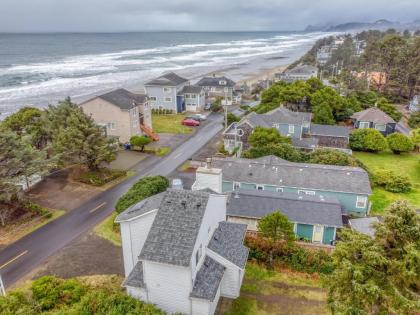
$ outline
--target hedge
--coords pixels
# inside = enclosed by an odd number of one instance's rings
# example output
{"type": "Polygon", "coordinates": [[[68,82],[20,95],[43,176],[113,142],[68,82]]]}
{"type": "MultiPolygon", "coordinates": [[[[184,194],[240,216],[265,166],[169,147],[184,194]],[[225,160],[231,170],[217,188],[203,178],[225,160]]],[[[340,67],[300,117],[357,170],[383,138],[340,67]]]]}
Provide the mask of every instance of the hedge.
{"type": "Polygon", "coordinates": [[[120,213],[128,208],[133,205],[146,198],[164,191],[169,187],[169,180],[162,176],[152,176],[143,178],[138,181],[121,197],[119,199],[116,205],[116,212],[120,213]]]}

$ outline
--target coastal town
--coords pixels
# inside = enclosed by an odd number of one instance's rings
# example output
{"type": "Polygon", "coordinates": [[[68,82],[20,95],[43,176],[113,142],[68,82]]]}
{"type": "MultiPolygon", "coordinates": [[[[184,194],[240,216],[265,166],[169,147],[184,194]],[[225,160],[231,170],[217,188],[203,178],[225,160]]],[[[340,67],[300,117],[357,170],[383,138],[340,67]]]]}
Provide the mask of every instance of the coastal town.
{"type": "Polygon", "coordinates": [[[122,87],[107,90],[77,102],[70,96],[43,109],[30,106],[23,107],[0,122],[0,292],[0,314],[125,314],[253,315],[258,314],[415,314],[419,311],[420,195],[420,59],[420,31],[398,31],[390,29],[335,34],[317,40],[310,50],[293,63],[235,81],[222,71],[212,71],[201,77],[181,75],[177,70],[163,72],[135,90],[122,87]]]}

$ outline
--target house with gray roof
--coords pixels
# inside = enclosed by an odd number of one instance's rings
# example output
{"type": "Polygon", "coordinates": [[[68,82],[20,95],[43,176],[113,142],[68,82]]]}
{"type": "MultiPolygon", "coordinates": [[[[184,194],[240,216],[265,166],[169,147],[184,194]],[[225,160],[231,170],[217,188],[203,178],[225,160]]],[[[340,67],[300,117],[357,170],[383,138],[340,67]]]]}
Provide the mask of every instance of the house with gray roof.
{"type": "Polygon", "coordinates": [[[359,216],[365,216],[369,211],[370,206],[368,198],[372,192],[368,175],[366,171],[358,167],[349,167],[317,164],[289,162],[274,156],[268,156],[255,159],[229,158],[213,158],[206,167],[199,167],[196,172],[196,180],[191,189],[201,189],[208,188],[221,193],[227,193],[241,189],[291,193],[301,196],[316,196],[323,199],[334,198],[340,203],[344,213],[359,216]]]}
{"type": "Polygon", "coordinates": [[[348,149],[349,135],[349,129],[342,126],[320,125],[311,123],[311,113],[292,111],[282,106],[264,114],[259,114],[252,112],[240,121],[232,123],[223,133],[224,139],[224,146],[227,151],[232,152],[235,148],[239,148],[239,152],[248,149],[250,146],[247,138],[252,134],[254,128],[258,126],[266,128],[276,128],[280,134],[291,138],[292,145],[298,148],[306,150],[313,150],[317,148],[329,148],[342,150],[348,152],[352,152],[348,149]]]}
{"type": "Polygon", "coordinates": [[[288,69],[284,71],[281,73],[276,73],[275,76],[275,81],[284,81],[288,83],[295,82],[293,81],[301,80],[305,81],[313,77],[317,78],[318,74],[318,68],[314,66],[302,64],[297,66],[292,69],[288,69]]]}
{"type": "Polygon", "coordinates": [[[145,94],[136,94],[124,89],[117,89],[110,92],[96,96],[86,101],[79,104],[81,108],[87,115],[91,116],[96,123],[104,127],[107,135],[115,137],[122,143],[127,143],[132,136],[146,134],[150,136],[152,132],[152,126],[151,111],[148,98],[145,94]]]}
{"type": "Polygon", "coordinates": [[[207,189],[199,191],[168,189],[168,190],[139,202],[118,215],[116,222],[120,224],[121,231],[125,277],[123,285],[130,295],[143,301],[154,304],[169,314],[175,313],[192,314],[214,314],[220,296],[238,298],[248,255],[248,250],[243,244],[246,231],[246,225],[226,221],[226,196],[207,189]]]}
{"type": "Polygon", "coordinates": [[[279,211],[286,216],[294,225],[294,230],[298,239],[302,239],[310,241],[314,243],[331,245],[336,237],[336,230],[343,226],[342,217],[342,210],[340,202],[336,198],[330,197],[303,195],[293,194],[295,193],[258,190],[249,190],[239,189],[231,193],[228,200],[227,213],[228,222],[247,224],[247,229],[254,232],[258,230],[257,225],[260,219],[276,211],[279,211]]]}
{"type": "Polygon", "coordinates": [[[388,115],[377,107],[372,107],[362,111],[354,113],[351,117],[354,127],[357,129],[373,128],[379,131],[386,136],[394,132],[396,127],[396,122],[388,115]]]}
{"type": "Polygon", "coordinates": [[[197,82],[196,85],[202,87],[205,92],[206,98],[212,99],[219,98],[217,97],[223,98],[222,105],[232,105],[235,99],[234,96],[234,92],[235,82],[232,80],[224,76],[218,76],[215,75],[211,76],[204,77],[197,82]]]}
{"type": "Polygon", "coordinates": [[[180,97],[181,95],[185,103],[185,105],[186,111],[191,112],[199,112],[203,110],[205,105],[205,93],[203,88],[199,86],[195,85],[187,85],[183,87],[183,88],[179,93],[180,97]]]}
{"type": "Polygon", "coordinates": [[[165,109],[173,111],[175,113],[184,112],[186,109],[185,101],[183,97],[180,93],[186,85],[190,85],[189,80],[180,76],[173,72],[169,72],[149,81],[145,83],[145,88],[147,96],[148,94],[150,104],[153,109],[165,109]]]}

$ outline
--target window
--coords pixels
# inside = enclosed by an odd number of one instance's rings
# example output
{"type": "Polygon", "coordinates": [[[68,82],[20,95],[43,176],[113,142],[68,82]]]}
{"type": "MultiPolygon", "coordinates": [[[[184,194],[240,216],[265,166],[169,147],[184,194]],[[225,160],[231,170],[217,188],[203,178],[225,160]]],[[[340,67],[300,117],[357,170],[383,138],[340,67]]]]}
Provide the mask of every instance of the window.
{"type": "Polygon", "coordinates": [[[194,99],[198,98],[197,97],[197,95],[195,94],[191,94],[190,93],[189,98],[194,99]]]}
{"type": "Polygon", "coordinates": [[[298,190],[298,194],[303,195],[315,195],[315,191],[302,190],[298,190]]]}
{"type": "Polygon", "coordinates": [[[215,87],[211,87],[210,90],[211,92],[215,92],[216,90],[216,88],[215,87]]]}
{"type": "Polygon", "coordinates": [[[281,187],[277,187],[276,190],[278,192],[283,192],[283,188],[281,187]]]}
{"type": "Polygon", "coordinates": [[[258,190],[264,190],[264,186],[262,185],[257,185],[256,188],[258,190]]]}
{"type": "Polygon", "coordinates": [[[115,130],[116,128],[116,124],[114,122],[111,122],[107,123],[107,129],[111,130],[115,130]]]}
{"type": "Polygon", "coordinates": [[[233,186],[234,190],[236,190],[240,189],[240,183],[239,182],[235,182],[233,183],[234,187],[233,186]]]}
{"type": "Polygon", "coordinates": [[[219,85],[226,85],[226,81],[224,80],[220,80],[219,83],[219,85]]]}
{"type": "Polygon", "coordinates": [[[151,101],[155,101],[158,99],[154,96],[150,96],[149,99],[151,101]]]}
{"type": "Polygon", "coordinates": [[[279,129],[280,125],[277,123],[273,123],[272,127],[273,125],[273,128],[275,128],[279,129]]]}
{"type": "Polygon", "coordinates": [[[224,90],[224,92],[228,93],[229,92],[229,88],[227,87],[225,87],[224,90]]]}
{"type": "Polygon", "coordinates": [[[369,122],[359,122],[359,127],[360,129],[364,129],[369,128],[370,124],[369,122]]]}
{"type": "Polygon", "coordinates": [[[164,87],[163,90],[165,93],[169,93],[173,90],[169,87],[164,87]]]}
{"type": "Polygon", "coordinates": [[[172,98],[170,97],[165,97],[164,100],[166,102],[172,102],[172,98]]]}
{"type": "Polygon", "coordinates": [[[386,125],[384,124],[375,124],[375,129],[379,131],[385,131],[386,129],[386,125]]]}
{"type": "Polygon", "coordinates": [[[356,208],[365,208],[366,206],[367,201],[367,197],[365,196],[357,196],[356,204],[356,208]]]}
{"type": "Polygon", "coordinates": [[[293,134],[294,132],[294,125],[289,125],[288,128],[288,132],[289,134],[293,134]]]}

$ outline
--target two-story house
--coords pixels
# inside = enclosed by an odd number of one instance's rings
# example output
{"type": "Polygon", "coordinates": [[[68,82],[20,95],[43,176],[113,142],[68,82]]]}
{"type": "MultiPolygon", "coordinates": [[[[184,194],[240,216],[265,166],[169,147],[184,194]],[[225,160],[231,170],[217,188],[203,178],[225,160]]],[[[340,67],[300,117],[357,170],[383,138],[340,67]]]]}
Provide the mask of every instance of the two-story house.
{"type": "Polygon", "coordinates": [[[311,113],[301,112],[294,112],[284,107],[280,107],[265,114],[258,114],[254,112],[251,113],[240,121],[232,124],[223,132],[225,149],[231,153],[235,148],[239,148],[239,152],[250,148],[248,138],[252,133],[255,127],[276,128],[281,135],[290,137],[293,146],[307,150],[312,150],[324,147],[338,149],[347,151],[349,139],[349,128],[338,126],[311,124],[311,113]]]}
{"type": "Polygon", "coordinates": [[[244,189],[291,193],[304,196],[316,196],[324,198],[335,198],[340,203],[344,213],[362,216],[366,215],[369,211],[370,206],[368,198],[372,193],[367,172],[361,168],[304,163],[294,163],[272,156],[255,159],[227,158],[213,158],[211,164],[211,170],[204,173],[197,173],[193,189],[209,188],[224,193],[244,189]]]}
{"type": "Polygon", "coordinates": [[[310,65],[299,65],[295,67],[295,68],[287,70],[281,73],[276,73],[275,76],[275,81],[284,81],[288,83],[290,83],[299,80],[303,80],[305,81],[313,77],[317,78],[318,74],[318,68],[310,65]]]}
{"type": "Polygon", "coordinates": [[[396,122],[392,118],[377,107],[372,107],[362,111],[354,113],[351,117],[354,127],[358,129],[373,128],[379,131],[386,136],[394,132],[396,127],[396,122]]]}
{"type": "Polygon", "coordinates": [[[204,89],[206,98],[213,99],[218,98],[222,98],[222,105],[232,105],[235,99],[234,96],[234,92],[235,82],[228,78],[224,76],[217,76],[213,76],[205,77],[199,80],[196,84],[204,89]]]}
{"type": "Polygon", "coordinates": [[[115,220],[120,224],[121,230],[125,278],[123,285],[131,296],[156,305],[169,314],[178,313],[191,315],[214,314],[220,296],[235,298],[239,296],[249,250],[243,244],[247,225],[226,222],[226,196],[209,190],[195,191],[169,189],[164,192],[153,196],[142,201],[123,212],[115,220]]]}
{"type": "Polygon", "coordinates": [[[145,89],[148,96],[151,107],[155,109],[166,109],[171,110],[175,113],[184,112],[186,108],[184,97],[180,93],[184,87],[190,85],[189,80],[180,76],[173,72],[169,72],[157,78],[151,80],[145,83],[145,89]]]}
{"type": "Polygon", "coordinates": [[[183,98],[184,99],[186,111],[191,112],[199,112],[203,110],[205,105],[205,95],[204,90],[202,87],[195,85],[186,85],[179,93],[183,98]]]}
{"type": "Polygon", "coordinates": [[[123,89],[119,89],[94,97],[84,102],[79,105],[86,114],[91,116],[97,124],[105,128],[107,135],[117,137],[120,143],[124,143],[128,142],[132,136],[146,134],[153,139],[157,139],[155,134],[152,131],[152,125],[151,112],[147,96],[143,94],[135,94],[123,89]]]}

